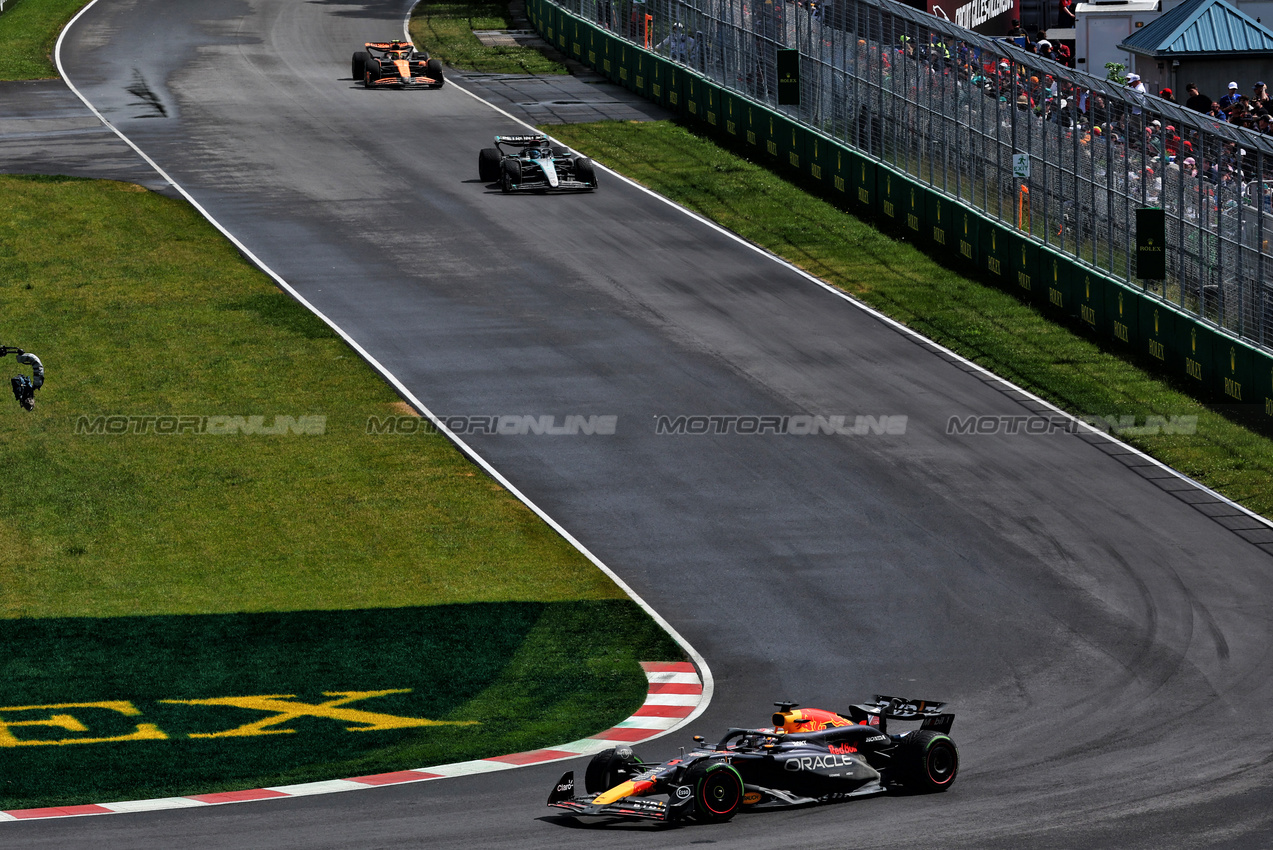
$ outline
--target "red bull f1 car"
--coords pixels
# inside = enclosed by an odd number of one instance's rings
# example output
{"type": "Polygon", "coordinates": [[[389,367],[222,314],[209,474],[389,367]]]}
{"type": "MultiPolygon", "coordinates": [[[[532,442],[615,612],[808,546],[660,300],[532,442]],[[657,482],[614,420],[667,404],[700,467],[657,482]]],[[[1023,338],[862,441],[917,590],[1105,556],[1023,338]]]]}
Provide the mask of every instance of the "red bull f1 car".
{"type": "Polygon", "coordinates": [[[409,42],[395,41],[365,43],[365,50],[354,53],[352,59],[352,73],[353,79],[362,81],[365,88],[440,88],[444,85],[443,70],[440,61],[428,57],[427,53],[418,50],[409,42]]]}
{"type": "Polygon", "coordinates": [[[738,812],[832,802],[898,790],[909,793],[948,791],[959,771],[959,753],[949,734],[955,715],[943,713],[944,703],[909,700],[877,695],[873,703],[850,706],[847,716],[819,709],[798,709],[797,703],[778,702],[772,728],[732,728],[713,746],[697,735],[693,751],[658,765],[646,765],[628,748],[613,748],[597,754],[587,767],[582,795],[576,792],[574,772],[565,773],[548,797],[548,805],[580,819],[646,819],[668,822],[690,819],[711,822],[727,821],[738,812]],[[920,728],[901,734],[889,734],[889,721],[919,721],[920,728]]]}
{"type": "Polygon", "coordinates": [[[499,135],[494,137],[496,147],[483,149],[479,153],[479,178],[486,183],[499,182],[503,193],[528,191],[591,191],[597,188],[597,178],[594,165],[590,159],[551,142],[547,136],[539,134],[525,135],[499,135]]]}

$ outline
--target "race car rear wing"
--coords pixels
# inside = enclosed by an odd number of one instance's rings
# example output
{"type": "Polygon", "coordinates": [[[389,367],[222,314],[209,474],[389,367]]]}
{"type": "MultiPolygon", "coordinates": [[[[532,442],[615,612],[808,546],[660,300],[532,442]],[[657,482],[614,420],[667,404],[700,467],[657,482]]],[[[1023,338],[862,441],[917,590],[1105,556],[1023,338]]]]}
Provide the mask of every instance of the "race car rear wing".
{"type": "Polygon", "coordinates": [[[534,135],[524,134],[526,135],[495,135],[494,140],[497,145],[502,144],[507,144],[511,146],[521,146],[540,145],[548,143],[548,137],[542,134],[534,135]]]}
{"type": "Polygon", "coordinates": [[[953,713],[942,713],[946,703],[932,701],[897,698],[884,695],[875,695],[872,703],[851,705],[847,716],[853,721],[877,725],[882,733],[887,734],[887,720],[892,719],[906,721],[921,721],[921,728],[947,734],[953,725],[954,717],[953,713]]]}

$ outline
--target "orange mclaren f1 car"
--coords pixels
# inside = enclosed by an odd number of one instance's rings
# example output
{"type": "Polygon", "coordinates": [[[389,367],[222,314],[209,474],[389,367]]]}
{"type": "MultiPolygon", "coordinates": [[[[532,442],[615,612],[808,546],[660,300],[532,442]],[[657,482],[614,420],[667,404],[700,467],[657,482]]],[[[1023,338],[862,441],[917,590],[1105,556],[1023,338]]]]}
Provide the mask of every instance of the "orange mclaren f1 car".
{"type": "Polygon", "coordinates": [[[352,73],[353,79],[362,81],[365,88],[441,88],[444,83],[443,70],[440,61],[430,58],[425,52],[417,50],[411,42],[395,41],[365,43],[365,50],[354,53],[352,59],[352,73]]]}
{"type": "Polygon", "coordinates": [[[959,768],[958,750],[948,734],[955,716],[941,712],[945,704],[878,696],[876,702],[851,706],[846,716],[820,709],[798,709],[796,703],[779,703],[770,728],[732,728],[713,746],[697,735],[695,749],[656,766],[644,764],[628,747],[605,750],[593,757],[584,776],[585,794],[576,794],[574,772],[564,774],[548,797],[548,804],[580,819],[625,819],[727,821],[738,812],[830,802],[898,790],[908,793],[946,791],[952,786],[959,768]],[[888,721],[919,721],[920,728],[901,734],[889,734],[888,721]]]}

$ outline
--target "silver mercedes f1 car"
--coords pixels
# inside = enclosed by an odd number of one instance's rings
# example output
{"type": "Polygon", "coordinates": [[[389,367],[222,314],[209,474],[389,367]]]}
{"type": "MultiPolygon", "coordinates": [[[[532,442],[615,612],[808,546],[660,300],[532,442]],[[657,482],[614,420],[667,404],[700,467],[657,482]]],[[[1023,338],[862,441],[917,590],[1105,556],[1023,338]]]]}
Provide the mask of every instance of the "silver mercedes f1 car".
{"type": "Polygon", "coordinates": [[[598,184],[594,165],[590,159],[551,142],[545,134],[499,135],[494,137],[495,147],[481,149],[478,162],[479,178],[486,183],[498,182],[505,193],[533,191],[591,191],[596,189],[598,184]]]}

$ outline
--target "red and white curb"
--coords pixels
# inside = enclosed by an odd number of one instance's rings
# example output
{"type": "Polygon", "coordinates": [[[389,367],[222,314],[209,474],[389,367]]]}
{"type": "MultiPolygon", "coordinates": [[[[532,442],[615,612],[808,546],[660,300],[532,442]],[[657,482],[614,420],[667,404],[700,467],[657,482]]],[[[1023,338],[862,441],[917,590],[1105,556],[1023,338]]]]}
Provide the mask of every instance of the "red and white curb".
{"type": "Polygon", "coordinates": [[[685,724],[698,713],[704,698],[704,686],[693,663],[686,662],[642,662],[649,684],[645,702],[633,715],[616,726],[588,738],[549,748],[447,765],[350,778],[257,789],[145,800],[4,811],[0,811],[0,821],[30,820],[197,807],[341,792],[491,772],[573,758],[598,752],[612,746],[650,740],[667,734],[685,724]]]}

